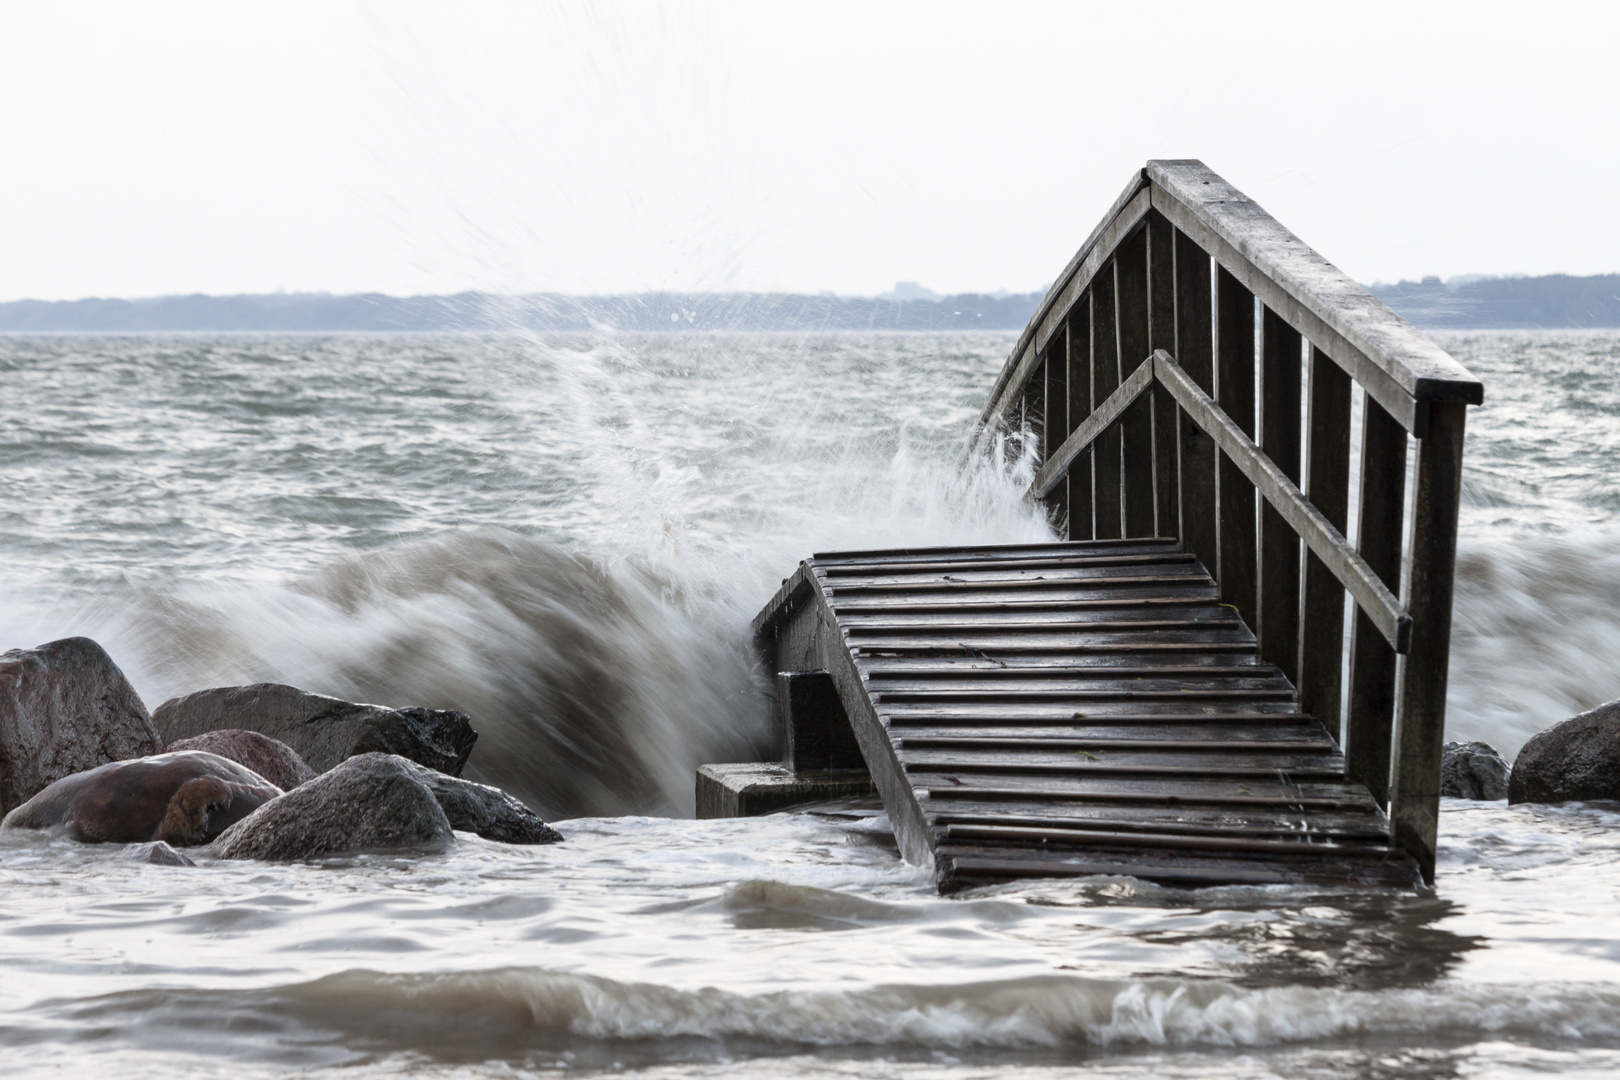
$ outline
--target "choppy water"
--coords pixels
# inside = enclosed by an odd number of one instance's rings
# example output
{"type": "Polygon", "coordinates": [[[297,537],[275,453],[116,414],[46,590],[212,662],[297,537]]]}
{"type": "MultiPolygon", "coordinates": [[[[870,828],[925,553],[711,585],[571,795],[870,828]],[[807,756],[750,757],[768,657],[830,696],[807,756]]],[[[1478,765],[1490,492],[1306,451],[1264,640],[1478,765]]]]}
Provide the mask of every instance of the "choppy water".
{"type": "MultiPolygon", "coordinates": [[[[106,644],[150,703],[208,685],[272,678],[358,699],[467,709],[483,732],[472,768],[562,820],[569,843],[530,851],[467,839],[446,856],[294,866],[148,867],[112,848],[0,840],[0,1072],[253,1075],[308,1069],[433,1076],[521,1074],[987,1076],[1005,1072],[1252,1076],[1608,1075],[1620,1070],[1619,814],[1607,809],[1446,805],[1438,893],[1421,897],[1294,889],[1171,892],[1129,881],[1009,886],[945,900],[897,857],[880,817],[799,813],[735,823],[684,821],[698,762],[747,758],[768,741],[745,622],[806,552],[848,546],[1041,539],[1046,524],[1020,500],[1027,461],[958,473],[957,451],[1011,340],[1010,335],[753,335],[537,340],[512,337],[10,338],[0,349],[0,648],[84,632],[106,644]]],[[[1619,485],[1607,467],[1620,434],[1619,335],[1452,334],[1442,341],[1487,382],[1487,404],[1471,416],[1450,729],[1513,751],[1535,730],[1620,693],[1619,485]]]]}

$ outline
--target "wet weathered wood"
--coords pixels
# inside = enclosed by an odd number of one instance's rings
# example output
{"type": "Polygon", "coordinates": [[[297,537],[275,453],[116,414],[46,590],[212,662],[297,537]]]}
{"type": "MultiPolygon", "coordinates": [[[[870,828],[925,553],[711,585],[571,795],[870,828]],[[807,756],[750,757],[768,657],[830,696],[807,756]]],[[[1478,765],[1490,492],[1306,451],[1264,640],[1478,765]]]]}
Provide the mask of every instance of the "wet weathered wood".
{"type": "MultiPolygon", "coordinates": [[[[1308,421],[1309,471],[1305,493],[1310,502],[1342,536],[1347,529],[1351,435],[1352,387],[1349,376],[1313,345],[1311,349],[1310,397],[1308,421]]],[[[1321,558],[1307,545],[1305,555],[1299,677],[1301,707],[1326,719],[1337,736],[1341,718],[1345,587],[1321,558]]]]}
{"type": "MultiPolygon", "coordinates": [[[[1148,365],[1151,349],[1150,324],[1149,239],[1146,222],[1120,245],[1115,261],[1115,288],[1117,351],[1122,376],[1128,376],[1148,365]]],[[[1151,401],[1139,397],[1126,411],[1120,422],[1122,463],[1123,533],[1129,537],[1155,537],[1155,503],[1151,401]]]]}
{"type": "MultiPolygon", "coordinates": [[[[1101,476],[1101,463],[1118,457],[1119,433],[1114,428],[1151,385],[1153,380],[1153,368],[1148,364],[1140,367],[1119,385],[1111,389],[1109,396],[1079,424],[1066,441],[1038,471],[1031,489],[1042,497],[1053,490],[1071,470],[1072,464],[1082,452],[1089,450],[1093,453],[1093,476],[1101,476]],[[1111,442],[1115,449],[1114,458],[1108,458],[1106,447],[1111,442]]],[[[1094,479],[1098,493],[1110,484],[1117,497],[1119,473],[1116,460],[1114,470],[1105,484],[1094,479]]],[[[1117,523],[1120,514],[1115,506],[1111,520],[1117,523]]],[[[1094,503],[1093,514],[1099,514],[1101,503],[1094,503]]]]}
{"type": "MultiPolygon", "coordinates": [[[[1070,429],[1071,433],[1093,410],[1098,403],[1091,399],[1092,376],[1091,368],[1089,306],[1088,302],[1075,305],[1070,312],[1066,331],[1069,371],[1068,381],[1070,429]]],[[[1095,538],[1093,514],[1093,470],[1091,449],[1085,448],[1073,459],[1066,469],[1063,482],[1066,502],[1069,509],[1066,537],[1070,540],[1090,540],[1095,538]]]]}
{"type": "MultiPolygon", "coordinates": [[[[1266,500],[1260,501],[1260,561],[1259,624],[1255,629],[1262,656],[1281,667],[1290,679],[1297,682],[1300,614],[1300,540],[1281,513],[1266,500]]],[[[1260,448],[1295,485],[1301,484],[1302,340],[1299,333],[1268,308],[1264,309],[1261,328],[1260,448]]]]}
{"type": "Polygon", "coordinates": [[[1456,537],[1459,510],[1465,418],[1465,407],[1459,402],[1430,403],[1430,418],[1418,452],[1409,600],[1415,627],[1402,688],[1390,809],[1394,841],[1414,855],[1426,881],[1434,880],[1441,757],[1444,739],[1444,715],[1448,677],[1450,628],[1453,602],[1456,537]]]}
{"type": "MultiPolygon", "coordinates": [[[[1358,532],[1358,552],[1367,565],[1393,591],[1399,588],[1400,580],[1407,451],[1407,431],[1377,403],[1368,397],[1364,406],[1358,532]]],[[[1346,744],[1349,775],[1365,784],[1382,806],[1388,799],[1395,696],[1396,652],[1359,609],[1353,623],[1346,744]]]]}
{"type": "MultiPolygon", "coordinates": [[[[1175,303],[1175,347],[1173,354],[1190,379],[1208,396],[1214,393],[1213,298],[1209,254],[1178,230],[1173,231],[1175,303]]],[[[1179,407],[1176,437],[1179,466],[1178,533],[1185,547],[1210,569],[1218,566],[1219,552],[1216,518],[1216,448],[1212,437],[1179,407]]]]}
{"type": "MultiPolygon", "coordinates": [[[[1111,262],[1109,268],[1093,279],[1090,297],[1092,400],[1099,403],[1108,401],[1122,382],[1118,349],[1116,294],[1113,270],[1111,262]]],[[[1093,477],[1093,518],[1096,539],[1123,538],[1121,511],[1121,438],[1117,426],[1105,426],[1091,442],[1093,477]]]]}
{"type": "MultiPolygon", "coordinates": [[[[1153,435],[1153,455],[1155,502],[1154,536],[1179,535],[1179,464],[1176,439],[1177,413],[1173,400],[1160,387],[1150,391],[1150,416],[1153,435]]],[[[1165,350],[1173,354],[1176,347],[1175,276],[1173,227],[1160,215],[1150,213],[1146,227],[1148,239],[1149,351],[1165,350]]]]}
{"type": "MultiPolygon", "coordinates": [[[[1215,330],[1216,352],[1215,403],[1251,442],[1255,435],[1255,311],[1253,295],[1223,268],[1217,270],[1215,292],[1215,330]]],[[[1256,493],[1241,464],[1229,453],[1219,454],[1217,476],[1219,565],[1215,575],[1224,601],[1232,605],[1251,627],[1258,626],[1257,585],[1256,493]]]]}
{"type": "MultiPolygon", "coordinates": [[[[1067,437],[1070,429],[1067,383],[1068,363],[1066,334],[1062,330],[1049,341],[1045,355],[1044,413],[1042,459],[1047,461],[1067,437]]],[[[1066,522],[1068,510],[1065,500],[1066,490],[1059,490],[1046,499],[1049,510],[1060,525],[1066,522]]]]}

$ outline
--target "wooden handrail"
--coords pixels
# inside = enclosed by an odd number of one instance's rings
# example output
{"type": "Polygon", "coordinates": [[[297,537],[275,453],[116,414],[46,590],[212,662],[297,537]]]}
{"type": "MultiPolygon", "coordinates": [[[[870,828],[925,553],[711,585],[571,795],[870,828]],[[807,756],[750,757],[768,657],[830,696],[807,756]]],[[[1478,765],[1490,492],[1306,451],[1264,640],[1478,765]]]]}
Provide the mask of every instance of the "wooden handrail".
{"type": "Polygon", "coordinates": [[[1258,652],[1295,683],[1302,709],[1343,730],[1348,775],[1389,808],[1397,839],[1432,877],[1465,410],[1483,399],[1483,387],[1469,372],[1208,168],[1196,161],[1153,161],[1137,172],[1048,292],[999,374],[967,453],[1014,424],[1039,433],[1043,460],[1030,488],[1070,540],[1173,536],[1212,573],[1222,597],[1256,632],[1258,652]],[[1352,460],[1352,421],[1359,409],[1361,453],[1352,460]],[[1347,537],[1352,497],[1356,499],[1356,537],[1347,537]],[[1353,616],[1345,634],[1346,596],[1353,616]]]}

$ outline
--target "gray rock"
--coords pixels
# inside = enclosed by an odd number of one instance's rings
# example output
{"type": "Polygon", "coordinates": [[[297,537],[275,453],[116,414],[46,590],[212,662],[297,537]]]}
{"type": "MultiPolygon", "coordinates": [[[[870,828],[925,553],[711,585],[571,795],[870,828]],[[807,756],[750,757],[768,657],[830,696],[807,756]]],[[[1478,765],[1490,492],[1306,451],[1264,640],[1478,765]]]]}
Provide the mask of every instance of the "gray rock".
{"type": "Polygon", "coordinates": [[[1508,798],[1509,766],[1504,757],[1488,743],[1474,742],[1447,742],[1443,749],[1441,773],[1441,796],[1478,800],[1496,800],[1508,798]]]}
{"type": "Polygon", "coordinates": [[[233,824],[282,794],[281,789],[240,764],[207,752],[183,751],[106,764],[56,781],[4,817],[0,829],[63,829],[73,839],[88,843],[139,843],[161,840],[180,847],[208,843],[233,824]]]}
{"type": "Polygon", "coordinates": [[[1508,791],[1509,803],[1544,803],[1620,799],[1620,702],[1615,700],[1538,733],[1524,745],[1513,764],[1508,791]]]}
{"type": "Polygon", "coordinates": [[[449,776],[411,763],[413,774],[432,793],[455,830],[475,833],[483,838],[510,844],[544,844],[562,841],[562,835],[550,827],[522,802],[500,789],[449,776]]]}
{"type": "Polygon", "coordinates": [[[285,791],[295,788],[318,775],[287,743],[253,731],[238,729],[221,729],[171,743],[164,748],[165,753],[189,750],[203,751],[221,756],[246,767],[285,791]]]}
{"type": "Polygon", "coordinates": [[[138,845],[131,848],[128,854],[135,861],[157,865],[189,867],[196,867],[195,862],[163,841],[156,841],[150,843],[138,845]]]}
{"type": "Polygon", "coordinates": [[[224,729],[247,729],[287,743],[316,773],[324,773],[349,757],[372,752],[395,754],[452,776],[460,775],[477,737],[466,714],[454,711],[357,704],[279,684],[257,684],[249,686],[214,688],[166,701],[152,715],[165,744],[224,729]]]}
{"type": "Polygon", "coordinates": [[[55,641],[30,650],[13,650],[0,655],[0,815],[15,809],[55,781],[105,763],[157,753],[162,744],[144,704],[116,664],[97,643],[87,638],[78,637],[55,641]]]}
{"type": "Polygon", "coordinates": [[[454,842],[451,824],[432,793],[419,780],[411,762],[391,754],[365,753],[340,762],[337,766],[263,806],[225,832],[211,848],[217,858],[289,861],[362,851],[409,849],[441,849],[454,842]]]}

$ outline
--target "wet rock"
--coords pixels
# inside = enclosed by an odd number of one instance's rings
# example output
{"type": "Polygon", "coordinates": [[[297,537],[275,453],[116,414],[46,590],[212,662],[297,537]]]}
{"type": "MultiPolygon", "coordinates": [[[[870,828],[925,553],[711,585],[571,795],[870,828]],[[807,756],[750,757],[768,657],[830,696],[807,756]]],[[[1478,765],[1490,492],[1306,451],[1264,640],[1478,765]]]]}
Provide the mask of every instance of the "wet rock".
{"type": "Polygon", "coordinates": [[[1495,800],[1508,798],[1509,765],[1501,754],[1487,742],[1447,742],[1443,749],[1441,773],[1441,796],[1479,800],[1495,800]]]}
{"type": "Polygon", "coordinates": [[[396,754],[449,775],[458,777],[477,738],[467,715],[456,711],[357,704],[279,684],[257,684],[248,686],[213,688],[163,702],[152,717],[166,744],[223,729],[252,730],[287,744],[317,773],[324,773],[345,759],[369,752],[396,754]]]}
{"type": "Polygon", "coordinates": [[[432,793],[455,830],[475,833],[483,838],[510,844],[544,844],[562,841],[562,835],[550,827],[522,802],[500,789],[449,776],[411,763],[413,775],[432,793]]]}
{"type": "Polygon", "coordinates": [[[196,750],[215,754],[240,764],[265,778],[284,791],[292,790],[318,774],[286,743],[254,731],[239,729],[221,729],[171,743],[164,748],[165,753],[187,750],[196,750]]]}
{"type": "Polygon", "coordinates": [[[62,639],[28,650],[13,650],[0,655],[0,815],[14,809],[57,780],[106,763],[156,753],[161,744],[145,706],[117,665],[99,644],[85,637],[62,639]]]}
{"type": "Polygon", "coordinates": [[[193,846],[210,842],[230,826],[282,794],[281,789],[245,767],[217,755],[198,751],[185,751],[111,763],[55,781],[0,821],[0,829],[64,829],[69,836],[82,842],[140,843],[160,840],[172,846],[193,846]]]}
{"type": "Polygon", "coordinates": [[[453,842],[452,826],[432,793],[419,779],[412,762],[391,754],[367,753],[346,759],[323,774],[263,806],[216,839],[211,851],[220,858],[289,861],[371,850],[442,848],[453,842]]]}
{"type": "Polygon", "coordinates": [[[136,861],[155,865],[193,867],[198,864],[166,843],[161,841],[150,842],[130,849],[129,856],[136,861]]]}
{"type": "Polygon", "coordinates": [[[1607,703],[1538,733],[1522,747],[1513,765],[1507,791],[1510,803],[1554,803],[1566,801],[1611,800],[1620,798],[1620,701],[1607,703]]]}

